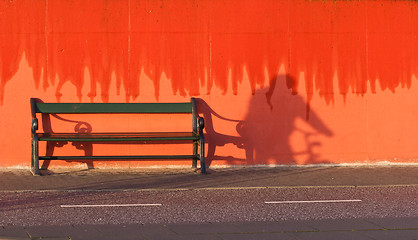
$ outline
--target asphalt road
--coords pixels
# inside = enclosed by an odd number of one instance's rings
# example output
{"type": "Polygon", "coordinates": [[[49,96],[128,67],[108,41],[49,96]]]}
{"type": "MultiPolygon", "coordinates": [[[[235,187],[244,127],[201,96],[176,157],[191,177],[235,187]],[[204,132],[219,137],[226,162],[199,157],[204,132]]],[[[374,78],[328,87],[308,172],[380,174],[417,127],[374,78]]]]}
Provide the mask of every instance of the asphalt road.
{"type": "Polygon", "coordinates": [[[5,191],[0,193],[0,226],[82,225],[176,223],[250,222],[263,221],[347,219],[383,218],[411,218],[416,220],[418,215],[418,186],[414,185],[395,186],[337,186],[273,187],[242,187],[163,190],[154,189],[142,190],[89,190],[5,191]]]}

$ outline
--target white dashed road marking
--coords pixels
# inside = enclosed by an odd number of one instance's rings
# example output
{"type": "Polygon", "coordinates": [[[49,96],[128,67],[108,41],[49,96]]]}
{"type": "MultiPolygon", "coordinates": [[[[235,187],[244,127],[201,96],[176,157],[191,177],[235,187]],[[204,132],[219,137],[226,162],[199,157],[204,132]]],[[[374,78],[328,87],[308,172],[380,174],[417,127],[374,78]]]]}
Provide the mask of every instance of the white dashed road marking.
{"type": "Polygon", "coordinates": [[[103,204],[101,205],[60,205],[61,208],[82,208],[99,207],[138,207],[155,206],[162,206],[162,204],[103,204]]]}
{"type": "Polygon", "coordinates": [[[264,203],[269,204],[284,204],[301,203],[339,203],[356,202],[360,202],[363,200],[355,199],[351,199],[349,200],[319,200],[301,201],[267,201],[264,203]]]}

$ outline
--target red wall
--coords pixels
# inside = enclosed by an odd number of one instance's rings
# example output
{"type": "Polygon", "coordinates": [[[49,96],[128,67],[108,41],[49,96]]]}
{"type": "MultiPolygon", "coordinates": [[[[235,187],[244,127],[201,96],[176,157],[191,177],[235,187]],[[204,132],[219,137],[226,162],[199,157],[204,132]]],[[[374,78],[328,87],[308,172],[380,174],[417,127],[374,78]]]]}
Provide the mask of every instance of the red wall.
{"type": "MultiPolygon", "coordinates": [[[[168,102],[188,101],[191,96],[197,97],[199,111],[206,119],[207,156],[212,165],[348,163],[375,163],[384,161],[418,163],[417,137],[418,133],[417,83],[418,71],[418,1],[349,1],[327,0],[322,1],[294,0],[290,1],[266,0],[178,0],[174,1],[104,0],[20,0],[0,2],[0,88],[1,166],[28,166],[30,162],[29,97],[37,97],[46,102],[168,102]]],[[[88,122],[94,130],[114,130],[123,125],[126,129],[137,129],[137,121],[131,116],[110,121],[104,116],[62,116],[69,119],[88,122]]],[[[59,153],[88,154],[135,152],[139,146],[104,146],[99,144],[81,147],[68,145],[54,147],[59,153]]],[[[98,163],[95,166],[179,165],[190,164],[183,161],[172,161],[98,163]]],[[[179,146],[145,146],[147,152],[178,150],[179,146]]],[[[152,115],[140,120],[152,129],[160,129],[152,115]]],[[[75,131],[71,123],[56,120],[53,131],[59,131],[66,124],[70,131],[75,131]]],[[[172,120],[176,128],[184,121],[172,120]]],[[[187,146],[180,146],[186,151],[190,151],[187,146]]]]}

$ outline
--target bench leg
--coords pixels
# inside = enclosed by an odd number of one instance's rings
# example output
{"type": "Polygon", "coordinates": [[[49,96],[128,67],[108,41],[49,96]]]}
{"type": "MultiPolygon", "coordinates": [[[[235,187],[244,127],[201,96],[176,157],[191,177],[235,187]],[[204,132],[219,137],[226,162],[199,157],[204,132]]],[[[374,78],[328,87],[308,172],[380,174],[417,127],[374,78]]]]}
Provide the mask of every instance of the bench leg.
{"type": "Polygon", "coordinates": [[[201,134],[200,137],[200,161],[201,169],[201,173],[204,174],[206,173],[205,154],[205,143],[203,134],[201,134]]]}
{"type": "Polygon", "coordinates": [[[32,148],[31,165],[31,171],[33,175],[40,175],[39,168],[39,145],[37,137],[36,137],[32,139],[32,148]]]}
{"type": "MultiPolygon", "coordinates": [[[[193,142],[193,155],[195,155],[195,157],[198,153],[198,146],[199,148],[198,142],[199,141],[195,140],[193,142]]],[[[197,168],[197,158],[193,158],[192,163],[192,168],[197,168]]]]}

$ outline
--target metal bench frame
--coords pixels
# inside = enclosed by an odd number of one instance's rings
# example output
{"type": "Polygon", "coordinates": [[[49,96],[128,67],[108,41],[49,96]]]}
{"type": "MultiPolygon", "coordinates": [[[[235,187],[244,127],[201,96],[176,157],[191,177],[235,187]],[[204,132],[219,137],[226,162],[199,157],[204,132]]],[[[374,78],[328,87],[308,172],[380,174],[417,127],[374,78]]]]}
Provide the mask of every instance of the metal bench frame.
{"type": "Polygon", "coordinates": [[[40,175],[39,164],[39,160],[89,160],[122,159],[192,159],[192,167],[196,168],[198,158],[200,161],[201,173],[206,173],[205,156],[205,143],[203,131],[204,127],[204,119],[198,116],[195,99],[191,98],[190,102],[180,103],[44,103],[37,99],[31,97],[30,101],[31,109],[31,143],[32,147],[31,168],[32,175],[40,175]],[[53,133],[37,132],[38,128],[38,122],[37,113],[48,114],[143,114],[147,113],[154,114],[178,114],[187,113],[192,115],[192,132],[158,132],[114,133],[53,133]],[[129,156],[39,156],[39,141],[64,142],[146,142],[153,142],[157,141],[162,142],[173,143],[176,141],[191,141],[193,144],[193,155],[151,155],[129,156]]]}

